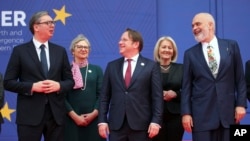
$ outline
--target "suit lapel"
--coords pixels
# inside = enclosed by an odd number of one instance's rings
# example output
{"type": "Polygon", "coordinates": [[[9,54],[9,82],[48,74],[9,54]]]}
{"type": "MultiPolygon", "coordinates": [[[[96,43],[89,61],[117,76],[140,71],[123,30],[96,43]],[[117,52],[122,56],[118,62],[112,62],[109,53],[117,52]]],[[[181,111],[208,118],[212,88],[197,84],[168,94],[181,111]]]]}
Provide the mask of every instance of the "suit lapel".
{"type": "Polygon", "coordinates": [[[28,44],[27,49],[27,51],[31,57],[31,60],[33,60],[35,64],[36,65],[38,66],[33,68],[39,68],[41,74],[43,75],[43,72],[40,60],[39,61],[39,56],[38,55],[35,47],[33,43],[33,41],[32,41],[28,44]]]}
{"type": "Polygon", "coordinates": [[[117,70],[119,70],[117,76],[118,74],[118,82],[122,87],[126,88],[126,87],[123,74],[124,59],[125,58],[121,58],[118,63],[118,64],[117,68],[118,66],[117,70]]]}
{"type": "Polygon", "coordinates": [[[226,42],[224,42],[218,39],[219,50],[220,54],[220,63],[218,72],[218,76],[216,77],[218,77],[225,67],[224,65],[226,64],[228,55],[230,54],[230,50],[226,42]]]}
{"type": "Polygon", "coordinates": [[[198,63],[200,63],[209,74],[211,74],[212,78],[213,77],[212,73],[209,67],[205,58],[205,56],[203,52],[201,43],[200,42],[197,46],[196,51],[198,53],[194,54],[197,55],[197,59],[198,63]]]}
{"type": "Polygon", "coordinates": [[[142,58],[144,57],[139,56],[137,61],[135,69],[132,76],[131,82],[129,86],[130,88],[131,84],[132,86],[138,76],[142,73],[141,72],[145,67],[147,63],[145,59],[142,58]]]}
{"type": "Polygon", "coordinates": [[[116,81],[115,83],[119,85],[123,88],[126,89],[125,83],[124,79],[123,72],[124,58],[123,57],[118,60],[117,61],[114,65],[110,66],[109,70],[112,76],[112,79],[113,77],[116,81]],[[118,71],[115,71],[116,70],[118,71]]]}
{"type": "Polygon", "coordinates": [[[49,49],[49,57],[50,61],[49,59],[50,63],[50,66],[48,72],[48,77],[49,75],[51,70],[53,70],[53,68],[56,64],[56,62],[57,54],[55,49],[51,43],[49,42],[48,41],[49,49]]]}

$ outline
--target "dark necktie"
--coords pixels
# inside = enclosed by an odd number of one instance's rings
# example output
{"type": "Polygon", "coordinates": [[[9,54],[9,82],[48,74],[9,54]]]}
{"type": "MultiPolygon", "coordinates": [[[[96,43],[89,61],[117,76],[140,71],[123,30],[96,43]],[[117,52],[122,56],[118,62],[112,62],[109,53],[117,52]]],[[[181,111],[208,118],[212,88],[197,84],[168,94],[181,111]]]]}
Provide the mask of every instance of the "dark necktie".
{"type": "Polygon", "coordinates": [[[45,76],[47,77],[48,69],[47,60],[45,50],[45,46],[43,43],[40,47],[41,51],[40,53],[40,57],[41,61],[40,59],[42,65],[43,71],[45,76]]]}
{"type": "Polygon", "coordinates": [[[131,77],[131,63],[132,59],[127,59],[128,64],[127,69],[125,73],[125,82],[127,89],[130,83],[131,77]]]}

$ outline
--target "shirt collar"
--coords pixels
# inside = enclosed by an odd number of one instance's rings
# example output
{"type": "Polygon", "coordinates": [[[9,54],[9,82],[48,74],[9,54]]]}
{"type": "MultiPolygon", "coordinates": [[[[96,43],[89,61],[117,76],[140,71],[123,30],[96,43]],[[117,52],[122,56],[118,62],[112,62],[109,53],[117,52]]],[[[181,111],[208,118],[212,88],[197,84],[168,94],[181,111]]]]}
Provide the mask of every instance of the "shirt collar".
{"type": "Polygon", "coordinates": [[[42,43],[37,40],[33,37],[33,42],[35,46],[36,49],[39,49],[42,44],[46,45],[45,46],[45,48],[48,48],[48,41],[47,41],[44,43],[42,43]]]}
{"type": "Polygon", "coordinates": [[[202,43],[202,46],[206,48],[208,45],[213,47],[217,47],[218,46],[217,42],[218,44],[217,38],[215,35],[213,38],[209,43],[205,42],[202,43]]]}
{"type": "Polygon", "coordinates": [[[127,61],[127,59],[133,59],[131,60],[137,62],[139,55],[139,53],[137,54],[131,58],[128,58],[124,57],[124,61],[127,61]]]}

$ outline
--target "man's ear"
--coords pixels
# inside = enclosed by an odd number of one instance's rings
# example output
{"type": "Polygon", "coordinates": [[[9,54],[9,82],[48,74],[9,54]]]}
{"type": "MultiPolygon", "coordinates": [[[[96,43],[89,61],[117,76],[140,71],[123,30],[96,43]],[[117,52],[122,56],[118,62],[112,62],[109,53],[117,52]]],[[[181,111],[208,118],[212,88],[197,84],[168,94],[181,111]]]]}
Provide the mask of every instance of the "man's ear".
{"type": "Polygon", "coordinates": [[[137,41],[138,42],[133,42],[133,47],[135,48],[139,48],[139,42],[137,41]]]}

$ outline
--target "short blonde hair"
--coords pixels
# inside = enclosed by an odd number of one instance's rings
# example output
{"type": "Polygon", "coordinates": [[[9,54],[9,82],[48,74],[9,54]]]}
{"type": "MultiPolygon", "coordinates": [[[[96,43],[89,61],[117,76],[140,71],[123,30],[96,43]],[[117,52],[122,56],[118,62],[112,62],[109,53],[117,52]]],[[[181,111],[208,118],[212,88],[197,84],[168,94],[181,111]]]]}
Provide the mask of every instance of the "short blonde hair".
{"type": "Polygon", "coordinates": [[[177,46],[174,40],[169,36],[162,36],[164,37],[160,37],[156,43],[155,47],[154,48],[154,52],[153,56],[155,61],[158,62],[160,62],[159,48],[161,43],[165,40],[170,41],[173,47],[173,55],[171,59],[171,62],[175,62],[177,59],[178,53],[177,46]]]}

